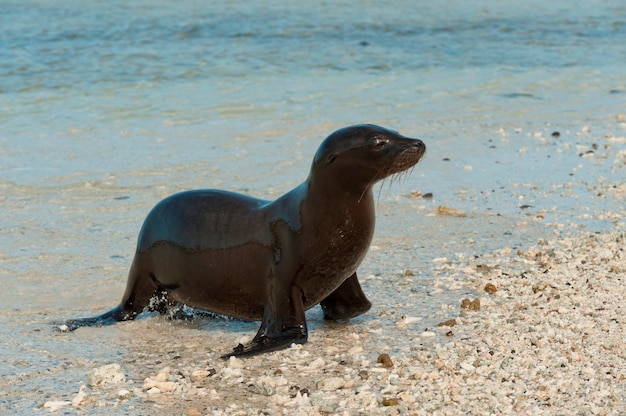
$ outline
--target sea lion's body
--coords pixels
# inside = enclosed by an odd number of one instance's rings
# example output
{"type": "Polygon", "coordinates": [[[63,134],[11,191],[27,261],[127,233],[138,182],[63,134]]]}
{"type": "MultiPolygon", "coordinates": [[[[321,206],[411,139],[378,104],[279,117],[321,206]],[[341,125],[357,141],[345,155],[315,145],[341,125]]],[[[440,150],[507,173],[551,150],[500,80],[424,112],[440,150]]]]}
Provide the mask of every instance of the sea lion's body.
{"type": "Polygon", "coordinates": [[[307,335],[304,311],[320,303],[327,319],[348,319],[367,311],[371,305],[361,290],[356,274],[357,268],[365,256],[374,233],[375,218],[372,185],[387,176],[408,169],[418,161],[426,149],[421,141],[407,138],[377,126],[361,125],[338,130],[326,139],[316,154],[309,176],[305,182],[274,201],[266,201],[226,191],[200,190],[178,193],[159,202],[148,215],[141,230],[125,293],[119,306],[102,316],[67,322],[72,329],[82,325],[97,325],[132,319],[146,308],[161,310],[165,305],[177,303],[216,313],[249,320],[262,320],[261,328],[249,346],[237,346],[231,355],[249,355],[285,347],[294,342],[305,343],[307,335]]]}

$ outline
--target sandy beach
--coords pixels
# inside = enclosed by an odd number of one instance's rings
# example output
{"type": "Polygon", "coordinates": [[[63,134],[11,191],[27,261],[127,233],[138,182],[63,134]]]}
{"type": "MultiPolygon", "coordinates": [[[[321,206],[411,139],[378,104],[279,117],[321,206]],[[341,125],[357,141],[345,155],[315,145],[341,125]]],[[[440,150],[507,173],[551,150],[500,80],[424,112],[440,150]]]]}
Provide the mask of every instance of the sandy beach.
{"type": "MultiPolygon", "coordinates": [[[[626,140],[618,134],[600,137],[579,132],[579,147],[602,142],[590,156],[566,144],[549,147],[543,134],[528,132],[526,137],[555,156],[570,148],[580,170],[589,165],[598,174],[583,186],[594,191],[586,194],[570,184],[550,182],[531,187],[537,200],[551,197],[554,189],[572,188],[566,198],[584,197],[586,207],[610,206],[618,209],[564,209],[519,208],[518,215],[489,209],[498,198],[479,206],[470,186],[443,203],[438,195],[422,197],[433,188],[414,188],[428,176],[417,168],[407,182],[382,187],[377,203],[378,231],[369,253],[358,274],[374,306],[370,312],[347,323],[325,322],[318,307],[306,312],[311,336],[306,344],[252,358],[223,360],[218,357],[255,333],[258,323],[198,316],[190,321],[172,320],[165,316],[150,316],[104,328],[82,328],[72,333],[54,332],[51,322],[78,315],[94,315],[111,307],[119,298],[134,241],[122,231],[148,204],[127,201],[123,188],[102,182],[58,193],[58,204],[76,210],[82,222],[58,225],[48,231],[50,241],[56,241],[60,251],[38,258],[39,265],[68,270],[67,280],[48,282],[49,291],[30,307],[28,290],[17,291],[23,305],[7,311],[31,342],[11,345],[7,363],[18,371],[1,379],[2,399],[16,414],[35,409],[61,414],[139,414],[230,415],[290,414],[306,415],[401,414],[540,414],[619,415],[626,411],[626,311],[623,305],[626,267],[624,211],[626,185],[618,178],[626,165],[626,140]],[[82,233],[106,235],[93,247],[82,251],[66,245],[59,227],[66,227],[75,242],[82,233]],[[84,255],[94,250],[120,254],[99,265],[84,255]],[[90,293],[79,299],[70,288],[84,271],[91,277],[80,284],[90,293]],[[93,223],[95,216],[105,215],[118,225],[111,228],[93,223]],[[133,215],[120,215],[116,205],[126,202],[133,215]]],[[[529,199],[522,183],[500,191],[513,196],[518,205],[529,199]]],[[[45,284],[34,269],[21,271],[22,278],[40,286],[45,284]]],[[[516,159],[527,160],[534,152],[517,145],[516,159]]],[[[616,133],[625,129],[620,115],[612,121],[616,133]]],[[[5,255],[3,261],[5,269],[20,262],[5,255]]],[[[50,194],[31,197],[43,205],[50,194]]],[[[425,167],[449,162],[430,159],[425,167]]],[[[495,131],[508,146],[507,134],[495,131]]]]}
{"type": "Polygon", "coordinates": [[[365,0],[293,3],[283,0],[227,2],[111,0],[104,2],[22,0],[4,2],[0,20],[0,213],[0,413],[16,415],[461,415],[626,415],[626,337],[624,309],[626,268],[626,68],[626,10],[621,0],[579,2],[530,0],[514,4],[497,0],[433,2],[398,1],[386,8],[365,0]],[[101,314],[120,303],[142,222],[154,204],[171,194],[190,189],[226,189],[271,201],[304,181],[320,142],[337,128],[369,122],[424,141],[428,151],[411,172],[375,186],[376,230],[369,252],[357,272],[372,307],[370,311],[346,323],[325,322],[319,306],[307,311],[308,343],[256,357],[224,361],[218,357],[255,335],[260,323],[189,313],[189,321],[147,313],[135,321],[62,333],[54,323],[101,314]]]}
{"type": "Polygon", "coordinates": [[[451,318],[426,329],[419,318],[406,316],[367,320],[355,326],[317,328],[308,344],[250,359],[218,360],[217,355],[228,347],[222,343],[207,345],[207,337],[216,337],[159,321],[134,323],[143,335],[128,345],[132,354],[117,363],[118,368],[84,379],[88,388],[75,395],[69,392],[41,405],[50,410],[73,406],[78,410],[99,410],[103,413],[141,410],[156,414],[217,415],[294,414],[300,415],[351,414],[384,415],[535,414],[620,415],[626,408],[626,346],[624,294],[626,232],[617,230],[606,234],[584,233],[560,240],[538,240],[538,245],[512,253],[510,248],[462,261],[439,260],[434,285],[460,291],[465,287],[473,293],[469,307],[462,302],[440,305],[451,318]],[[413,339],[409,347],[398,351],[393,340],[400,337],[413,339]],[[166,349],[154,348],[166,343],[166,349]]]}

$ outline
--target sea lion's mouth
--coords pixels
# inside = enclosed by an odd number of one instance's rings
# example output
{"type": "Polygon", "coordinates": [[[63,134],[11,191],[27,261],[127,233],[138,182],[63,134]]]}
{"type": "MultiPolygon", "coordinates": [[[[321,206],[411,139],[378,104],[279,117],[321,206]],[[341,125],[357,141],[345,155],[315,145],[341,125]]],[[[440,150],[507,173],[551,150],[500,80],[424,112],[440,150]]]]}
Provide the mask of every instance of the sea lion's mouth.
{"type": "Polygon", "coordinates": [[[410,143],[400,147],[397,151],[395,155],[389,155],[389,162],[383,167],[382,167],[374,177],[372,183],[383,179],[389,176],[401,173],[415,166],[425,153],[426,149],[424,143],[416,139],[411,139],[410,143]]]}
{"type": "Polygon", "coordinates": [[[419,140],[413,140],[410,144],[401,149],[398,155],[393,158],[388,166],[384,175],[380,177],[381,179],[387,176],[396,174],[406,170],[416,165],[423,156],[425,154],[426,148],[423,142],[419,140]]]}

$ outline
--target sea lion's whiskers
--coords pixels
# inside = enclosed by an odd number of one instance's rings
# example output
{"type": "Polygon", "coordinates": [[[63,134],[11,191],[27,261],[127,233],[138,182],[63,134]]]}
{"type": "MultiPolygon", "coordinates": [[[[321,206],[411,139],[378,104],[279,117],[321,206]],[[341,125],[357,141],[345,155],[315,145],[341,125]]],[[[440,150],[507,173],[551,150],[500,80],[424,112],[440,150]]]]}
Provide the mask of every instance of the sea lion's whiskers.
{"type": "Polygon", "coordinates": [[[377,198],[377,202],[379,201],[382,190],[386,183],[388,184],[388,189],[391,189],[395,181],[400,184],[404,179],[409,177],[415,167],[416,163],[413,163],[409,170],[403,170],[387,176],[386,173],[393,170],[394,165],[398,165],[402,166],[412,161],[411,153],[415,151],[410,148],[406,148],[398,155],[397,159],[391,161],[385,166],[379,170],[375,176],[369,183],[359,198],[359,202],[369,187],[371,186],[383,176],[382,182],[379,188],[377,198]]]}
{"type": "Polygon", "coordinates": [[[389,165],[380,168],[378,171],[363,190],[357,202],[360,203],[364,195],[366,194],[367,190],[371,188],[380,178],[385,176],[384,172],[388,171],[389,165]]]}

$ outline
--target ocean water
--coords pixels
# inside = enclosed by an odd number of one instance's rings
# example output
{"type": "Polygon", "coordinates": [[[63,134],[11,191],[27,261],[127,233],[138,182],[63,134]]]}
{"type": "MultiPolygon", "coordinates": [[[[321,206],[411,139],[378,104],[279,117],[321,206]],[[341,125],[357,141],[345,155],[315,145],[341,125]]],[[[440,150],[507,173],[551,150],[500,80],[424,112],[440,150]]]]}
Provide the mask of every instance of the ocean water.
{"type": "Polygon", "coordinates": [[[99,313],[115,305],[121,295],[140,223],[152,205],[170,193],[193,188],[224,188],[266,198],[275,198],[305,179],[312,156],[322,139],[338,127],[370,121],[425,140],[429,152],[409,177],[378,189],[378,228],[373,250],[363,266],[369,289],[393,290],[393,280],[377,279],[409,268],[417,272],[413,290],[424,296],[412,304],[399,293],[389,299],[373,294],[376,308],[405,303],[399,314],[440,317],[439,304],[458,298],[456,293],[443,294],[443,301],[429,297],[433,258],[463,256],[524,244],[580,228],[602,231],[622,221],[624,168],[619,155],[624,149],[626,98],[626,4],[622,1],[526,1],[395,1],[385,5],[367,0],[330,2],[244,1],[219,2],[184,1],[0,1],[0,208],[0,310],[5,319],[0,328],[0,402],[15,413],[26,413],[45,401],[69,395],[85,381],[87,369],[128,354],[116,328],[70,335],[52,333],[49,321],[99,313]],[[441,204],[467,211],[465,219],[436,216],[435,207],[441,204]],[[411,191],[433,192],[433,200],[410,199],[411,191]]]}
{"type": "Polygon", "coordinates": [[[94,180],[120,168],[159,169],[179,163],[201,163],[229,156],[234,140],[257,157],[266,140],[273,140],[275,146],[306,140],[307,156],[334,127],[361,122],[375,122],[421,137],[445,140],[467,126],[526,123],[531,117],[547,123],[558,123],[565,117],[575,118],[614,114],[625,102],[625,6],[619,1],[591,1],[572,7],[566,2],[524,2],[523,6],[509,2],[396,2],[383,8],[369,2],[309,2],[296,6],[283,2],[231,2],[226,5],[209,5],[198,1],[164,2],[90,2],[3,1],[2,44],[0,51],[0,102],[2,179],[16,183],[40,183],[76,172],[90,173],[94,180]],[[94,164],[93,153],[104,162],[94,164]],[[200,140],[204,151],[195,151],[200,140]]]}

